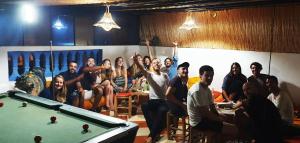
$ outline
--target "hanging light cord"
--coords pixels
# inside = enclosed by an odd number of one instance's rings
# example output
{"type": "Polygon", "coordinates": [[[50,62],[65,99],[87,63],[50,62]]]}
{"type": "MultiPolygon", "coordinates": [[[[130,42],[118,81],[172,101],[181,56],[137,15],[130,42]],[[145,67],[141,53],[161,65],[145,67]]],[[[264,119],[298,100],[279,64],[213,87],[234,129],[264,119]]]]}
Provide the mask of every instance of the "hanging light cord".
{"type": "Polygon", "coordinates": [[[273,5],[273,12],[272,21],[271,26],[272,24],[271,29],[271,34],[272,34],[270,42],[271,44],[270,43],[271,47],[270,45],[269,58],[268,73],[269,76],[270,74],[271,66],[272,54],[274,43],[274,33],[275,19],[276,5],[273,5]]]}

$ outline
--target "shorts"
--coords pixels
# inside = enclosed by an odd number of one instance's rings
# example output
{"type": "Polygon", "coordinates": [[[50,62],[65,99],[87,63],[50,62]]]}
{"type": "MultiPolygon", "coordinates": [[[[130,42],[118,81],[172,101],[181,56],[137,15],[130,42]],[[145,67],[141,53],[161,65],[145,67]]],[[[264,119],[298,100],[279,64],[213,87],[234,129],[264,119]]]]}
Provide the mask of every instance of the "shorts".
{"type": "Polygon", "coordinates": [[[91,90],[84,90],[84,99],[87,100],[91,99],[93,96],[93,91],[91,90]]]}
{"type": "MultiPolygon", "coordinates": [[[[91,90],[84,90],[84,100],[88,100],[92,98],[93,96],[93,91],[91,90]]],[[[74,98],[79,96],[79,93],[76,89],[71,95],[72,99],[74,99],[74,98]]]]}

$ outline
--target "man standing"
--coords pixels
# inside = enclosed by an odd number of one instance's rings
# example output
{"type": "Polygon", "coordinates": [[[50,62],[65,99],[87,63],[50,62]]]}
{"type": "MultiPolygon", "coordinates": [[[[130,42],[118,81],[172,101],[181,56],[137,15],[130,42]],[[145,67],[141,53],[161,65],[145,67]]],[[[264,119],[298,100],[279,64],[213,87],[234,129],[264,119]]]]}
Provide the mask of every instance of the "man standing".
{"type": "Polygon", "coordinates": [[[164,127],[164,123],[166,114],[168,110],[168,107],[165,100],[165,95],[167,87],[169,80],[168,75],[160,71],[161,64],[159,59],[155,58],[152,61],[151,65],[153,69],[153,72],[146,71],[143,66],[143,63],[138,61],[137,55],[134,56],[134,61],[135,63],[142,72],[143,74],[146,78],[150,86],[149,93],[149,99],[146,103],[142,104],[142,111],[150,131],[150,135],[148,137],[146,142],[155,142],[158,138],[160,134],[164,127]]]}
{"type": "Polygon", "coordinates": [[[187,86],[188,76],[188,71],[189,63],[185,62],[177,66],[177,75],[171,80],[166,93],[168,101],[168,106],[170,110],[170,111],[174,117],[173,119],[173,123],[176,127],[178,125],[178,121],[179,117],[182,117],[187,116],[187,108],[186,104],[188,88],[187,86]]]}

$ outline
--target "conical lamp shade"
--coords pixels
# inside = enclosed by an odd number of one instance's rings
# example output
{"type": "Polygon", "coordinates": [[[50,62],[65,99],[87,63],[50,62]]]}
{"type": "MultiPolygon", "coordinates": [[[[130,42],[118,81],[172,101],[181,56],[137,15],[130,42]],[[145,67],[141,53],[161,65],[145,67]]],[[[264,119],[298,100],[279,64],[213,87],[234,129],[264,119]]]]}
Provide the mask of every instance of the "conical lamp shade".
{"type": "Polygon", "coordinates": [[[195,22],[192,18],[191,15],[188,15],[185,21],[179,28],[180,29],[190,30],[194,28],[199,28],[199,26],[197,26],[195,22]]]}
{"type": "Polygon", "coordinates": [[[59,30],[62,29],[66,28],[63,24],[59,18],[58,18],[53,26],[55,28],[59,30]]]}
{"type": "Polygon", "coordinates": [[[108,5],[106,11],[101,19],[102,20],[100,20],[96,23],[93,25],[97,27],[102,27],[105,31],[109,31],[113,28],[120,29],[120,27],[116,24],[112,18],[112,16],[110,12],[109,11],[109,7],[108,5]]]}

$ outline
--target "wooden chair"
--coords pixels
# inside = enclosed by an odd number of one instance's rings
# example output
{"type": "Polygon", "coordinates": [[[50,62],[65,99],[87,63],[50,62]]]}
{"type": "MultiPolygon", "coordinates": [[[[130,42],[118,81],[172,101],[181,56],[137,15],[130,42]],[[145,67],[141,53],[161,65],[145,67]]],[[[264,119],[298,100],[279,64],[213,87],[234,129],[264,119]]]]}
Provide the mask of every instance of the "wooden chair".
{"type": "Polygon", "coordinates": [[[168,140],[170,140],[174,139],[175,136],[176,138],[176,131],[182,131],[182,134],[179,136],[182,138],[183,142],[187,141],[189,137],[188,138],[189,134],[189,130],[190,132],[189,127],[190,129],[189,123],[188,116],[184,116],[179,118],[177,126],[173,124],[173,120],[174,116],[171,112],[168,112],[167,115],[167,136],[168,140]],[[179,120],[181,120],[182,126],[182,128],[179,128],[179,120]]]}
{"type": "MultiPolygon", "coordinates": [[[[117,93],[114,98],[114,108],[115,106],[114,110],[115,108],[114,112],[114,116],[117,117],[119,113],[119,109],[126,109],[128,112],[124,114],[129,115],[128,116],[129,119],[132,115],[132,94],[130,93],[117,93]],[[122,100],[127,100],[127,104],[120,104],[120,102],[118,102],[122,100]]],[[[125,113],[121,113],[123,114],[125,113]]]]}

